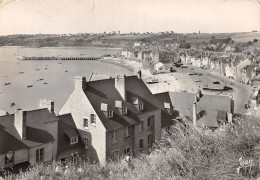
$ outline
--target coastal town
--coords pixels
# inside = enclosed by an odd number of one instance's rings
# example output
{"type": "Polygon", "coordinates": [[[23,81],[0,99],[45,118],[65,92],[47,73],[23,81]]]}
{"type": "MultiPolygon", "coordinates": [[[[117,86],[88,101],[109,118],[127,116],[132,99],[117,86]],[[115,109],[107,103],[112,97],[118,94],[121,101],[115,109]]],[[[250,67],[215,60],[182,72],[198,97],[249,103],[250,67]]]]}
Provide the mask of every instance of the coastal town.
{"type": "Polygon", "coordinates": [[[104,74],[92,73],[90,77],[76,76],[74,80],[74,91],[63,101],[63,105],[58,112],[54,111],[54,100],[39,99],[39,106],[29,110],[24,109],[15,103],[10,106],[20,107],[13,113],[1,110],[0,122],[1,126],[1,159],[0,164],[5,170],[11,167],[16,170],[43,162],[59,161],[63,163],[77,163],[81,157],[91,162],[99,162],[101,166],[105,166],[108,161],[117,160],[124,156],[130,155],[135,157],[143,153],[149,153],[155,143],[160,141],[166,134],[171,133],[178,122],[183,121],[190,121],[192,125],[200,131],[207,129],[213,132],[220,130],[225,132],[225,127],[236,122],[235,117],[239,114],[250,116],[259,116],[260,98],[259,87],[260,77],[259,55],[233,52],[229,51],[217,52],[194,48],[182,48],[177,44],[166,44],[164,48],[136,41],[129,47],[123,48],[119,53],[106,55],[91,59],[72,57],[54,58],[38,57],[17,57],[16,61],[20,63],[28,61],[75,61],[94,60],[127,68],[132,71],[132,75],[119,74],[112,77],[104,74]]]}
{"type": "Polygon", "coordinates": [[[0,180],[75,180],[119,180],[123,179],[136,180],[156,179],[165,180],[179,179],[188,180],[227,180],[239,179],[243,180],[260,179],[260,40],[259,1],[249,1],[239,0],[235,1],[217,0],[179,1],[175,0],[163,1],[152,0],[112,1],[10,1],[4,0],[0,4],[0,164],[0,180]]]}

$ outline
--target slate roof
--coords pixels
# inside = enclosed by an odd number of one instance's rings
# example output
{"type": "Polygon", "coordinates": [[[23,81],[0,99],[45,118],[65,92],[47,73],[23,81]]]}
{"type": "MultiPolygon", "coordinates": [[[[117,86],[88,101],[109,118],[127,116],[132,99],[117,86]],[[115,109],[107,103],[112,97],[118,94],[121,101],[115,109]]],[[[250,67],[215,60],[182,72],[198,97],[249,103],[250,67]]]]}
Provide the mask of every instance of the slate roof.
{"type": "MultiPolygon", "coordinates": [[[[211,127],[218,127],[217,122],[217,116],[219,111],[232,112],[231,107],[231,100],[230,98],[226,96],[206,95],[202,95],[202,96],[197,103],[197,113],[199,117],[198,122],[197,120],[198,125],[203,125],[211,127]]],[[[193,112],[193,103],[195,100],[196,93],[180,92],[170,92],[170,96],[172,104],[175,110],[179,112],[179,116],[182,117],[187,116],[192,118],[193,112]]]]}
{"type": "Polygon", "coordinates": [[[143,81],[136,76],[125,76],[126,92],[126,100],[125,102],[115,87],[115,78],[111,79],[103,80],[88,82],[86,84],[86,88],[85,93],[90,102],[101,120],[107,131],[110,131],[122,128],[127,126],[131,126],[140,122],[138,114],[142,113],[156,110],[160,110],[160,105],[162,104],[158,100],[150,91],[143,81]],[[122,115],[115,106],[115,101],[118,100],[124,102],[124,106],[127,107],[127,115],[122,115]],[[101,112],[101,103],[105,103],[109,105],[108,106],[109,110],[113,110],[113,118],[108,119],[102,110],[101,112]],[[132,98],[137,98],[144,103],[144,108],[142,112],[138,111],[132,102],[132,98]]]}
{"type": "Polygon", "coordinates": [[[49,133],[45,124],[46,123],[53,121],[58,120],[55,114],[51,114],[47,108],[43,108],[45,109],[39,109],[31,111],[27,111],[26,130],[26,139],[21,139],[14,125],[14,114],[12,114],[4,116],[0,116],[0,135],[1,133],[0,140],[0,154],[5,153],[11,150],[15,150],[27,148],[36,146],[42,144],[54,141],[54,140],[53,136],[49,133]]]}
{"type": "Polygon", "coordinates": [[[80,136],[80,135],[76,127],[75,123],[71,114],[66,114],[57,116],[59,118],[58,125],[58,150],[57,154],[59,155],[67,151],[76,150],[83,148],[84,148],[84,144],[81,139],[80,136]],[[71,137],[75,137],[78,136],[78,143],[76,143],[72,145],[70,143],[70,139],[71,137]]]}

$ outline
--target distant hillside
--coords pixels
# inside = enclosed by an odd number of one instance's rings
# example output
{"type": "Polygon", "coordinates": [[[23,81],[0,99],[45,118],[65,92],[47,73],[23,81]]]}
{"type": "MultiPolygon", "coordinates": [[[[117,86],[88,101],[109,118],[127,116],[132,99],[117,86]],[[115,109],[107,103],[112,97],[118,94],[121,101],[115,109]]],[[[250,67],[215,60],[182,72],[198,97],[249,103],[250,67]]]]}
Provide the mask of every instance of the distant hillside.
{"type": "MultiPolygon", "coordinates": [[[[71,47],[96,46],[124,47],[131,47],[135,42],[139,42],[146,45],[164,47],[168,44],[180,44],[184,43],[188,44],[192,47],[200,48],[207,45],[211,44],[212,38],[217,39],[224,39],[231,38],[233,42],[239,42],[242,49],[241,51],[247,50],[246,46],[251,46],[251,51],[255,48],[259,48],[260,32],[236,33],[227,33],[209,34],[205,33],[197,34],[178,34],[171,32],[173,33],[169,33],[153,34],[152,33],[146,34],[136,34],[132,35],[128,34],[115,35],[101,34],[80,34],[58,35],[20,35],[0,36],[0,46],[16,46],[39,47],[71,47]],[[252,42],[256,40],[258,41],[258,43],[252,42]]],[[[223,47],[217,50],[223,51],[226,46],[223,47]]],[[[226,45],[229,43],[224,43],[226,45]]]]}

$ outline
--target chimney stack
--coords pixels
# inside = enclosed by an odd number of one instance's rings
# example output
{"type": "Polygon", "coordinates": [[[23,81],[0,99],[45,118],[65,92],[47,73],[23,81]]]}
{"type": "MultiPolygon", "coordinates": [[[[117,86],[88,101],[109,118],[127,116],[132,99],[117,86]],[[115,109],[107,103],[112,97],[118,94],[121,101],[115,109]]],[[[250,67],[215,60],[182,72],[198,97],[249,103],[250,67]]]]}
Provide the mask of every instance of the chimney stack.
{"type": "Polygon", "coordinates": [[[202,96],[201,90],[199,90],[197,91],[197,95],[198,101],[202,96]]]}
{"type": "Polygon", "coordinates": [[[44,99],[40,99],[39,108],[49,108],[47,109],[51,112],[49,113],[54,113],[54,101],[44,99]]]}
{"type": "Polygon", "coordinates": [[[26,111],[24,111],[21,109],[17,109],[14,116],[14,125],[16,128],[21,138],[22,139],[26,139],[26,119],[27,115],[26,111]]]}
{"type": "Polygon", "coordinates": [[[140,69],[138,72],[138,78],[141,79],[142,79],[142,73],[140,69]]]}
{"type": "Polygon", "coordinates": [[[228,116],[228,123],[231,124],[232,124],[232,115],[233,117],[232,113],[227,112],[229,113],[227,114],[228,116]]]}
{"type": "Polygon", "coordinates": [[[126,89],[125,78],[125,74],[124,76],[120,75],[117,75],[115,78],[115,87],[125,102],[126,98],[126,89]]]}
{"type": "Polygon", "coordinates": [[[196,127],[197,125],[197,102],[194,102],[193,105],[193,126],[196,127]]]}
{"type": "Polygon", "coordinates": [[[86,78],[84,77],[77,76],[74,78],[75,84],[75,89],[81,90],[85,90],[86,86],[86,78]]]}

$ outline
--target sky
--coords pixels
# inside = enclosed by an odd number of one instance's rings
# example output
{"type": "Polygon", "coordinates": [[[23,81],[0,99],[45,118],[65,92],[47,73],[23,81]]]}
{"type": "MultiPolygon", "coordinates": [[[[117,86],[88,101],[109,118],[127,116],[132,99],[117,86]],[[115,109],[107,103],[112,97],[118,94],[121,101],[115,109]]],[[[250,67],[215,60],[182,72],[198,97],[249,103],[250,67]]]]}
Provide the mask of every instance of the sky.
{"type": "Polygon", "coordinates": [[[121,31],[121,33],[136,32],[152,32],[173,31],[179,33],[203,32],[208,33],[243,32],[249,32],[253,30],[260,30],[260,0],[0,0],[0,35],[15,34],[31,34],[44,33],[48,34],[77,33],[95,33],[115,31],[121,31]]]}

